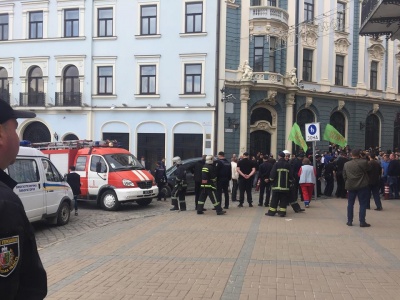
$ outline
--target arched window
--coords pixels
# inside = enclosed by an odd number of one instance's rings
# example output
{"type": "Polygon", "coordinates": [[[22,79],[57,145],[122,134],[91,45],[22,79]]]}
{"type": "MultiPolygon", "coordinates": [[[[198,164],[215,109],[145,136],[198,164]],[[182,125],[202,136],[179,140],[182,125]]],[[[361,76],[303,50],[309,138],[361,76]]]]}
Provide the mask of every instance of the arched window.
{"type": "Polygon", "coordinates": [[[374,149],[380,146],[379,144],[380,136],[380,123],[379,118],[374,114],[372,114],[367,117],[366,121],[365,134],[365,149],[371,148],[374,149]]]}
{"type": "Polygon", "coordinates": [[[258,121],[265,120],[263,121],[268,121],[271,125],[272,123],[272,115],[270,111],[268,109],[264,108],[257,108],[252,112],[251,117],[250,124],[254,124],[258,121]]]}
{"type": "Polygon", "coordinates": [[[69,134],[65,136],[63,140],[64,141],[70,141],[79,140],[79,138],[74,134],[69,134]]]}
{"type": "MultiPolygon", "coordinates": [[[[297,123],[299,126],[301,130],[303,136],[305,139],[305,124],[312,123],[316,122],[315,121],[315,117],[314,114],[311,110],[307,109],[301,109],[297,114],[297,123]]],[[[310,150],[312,148],[312,144],[311,142],[307,143],[307,144],[310,150]]],[[[296,150],[297,152],[300,148],[300,147],[296,145],[296,150]]]]}
{"type": "Polygon", "coordinates": [[[330,125],[332,125],[344,138],[345,136],[345,118],[342,112],[334,112],[330,117],[330,125]]]}
{"type": "Polygon", "coordinates": [[[64,79],[63,92],[63,105],[66,106],[80,106],[80,97],[81,99],[80,89],[79,72],[76,66],[72,65],[66,68],[63,75],[64,79]]]}
{"type": "Polygon", "coordinates": [[[41,68],[37,66],[35,66],[29,71],[28,80],[28,105],[31,106],[44,106],[45,102],[43,101],[45,100],[44,93],[44,87],[43,74],[41,68]]]}
{"type": "Polygon", "coordinates": [[[0,98],[9,103],[9,89],[8,74],[6,69],[1,67],[0,68],[0,98]]]}
{"type": "Polygon", "coordinates": [[[42,123],[40,122],[33,122],[28,125],[24,131],[23,136],[23,140],[27,140],[33,143],[45,142],[49,142],[51,141],[51,137],[49,129],[42,123]]]}

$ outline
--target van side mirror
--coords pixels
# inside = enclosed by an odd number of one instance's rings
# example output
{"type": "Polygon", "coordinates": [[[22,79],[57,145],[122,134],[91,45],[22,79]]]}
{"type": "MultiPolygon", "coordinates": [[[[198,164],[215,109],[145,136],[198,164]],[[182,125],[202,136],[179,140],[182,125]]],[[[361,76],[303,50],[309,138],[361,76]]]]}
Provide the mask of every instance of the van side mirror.
{"type": "Polygon", "coordinates": [[[101,166],[102,166],[101,162],[97,162],[96,165],[96,171],[97,173],[101,173],[101,166]]]}

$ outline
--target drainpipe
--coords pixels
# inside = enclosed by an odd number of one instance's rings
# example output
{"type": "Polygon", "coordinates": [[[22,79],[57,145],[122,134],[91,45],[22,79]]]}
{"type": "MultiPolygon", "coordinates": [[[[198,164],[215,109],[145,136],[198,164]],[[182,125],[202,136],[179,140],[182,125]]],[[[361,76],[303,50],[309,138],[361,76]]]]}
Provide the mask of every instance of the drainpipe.
{"type": "MultiPolygon", "coordinates": [[[[217,7],[216,30],[216,57],[215,62],[216,60],[215,77],[215,100],[214,123],[214,137],[213,146],[212,148],[214,152],[213,154],[216,153],[218,144],[217,146],[218,137],[217,139],[218,131],[218,114],[220,102],[219,101],[219,84],[220,56],[220,33],[221,11],[221,0],[217,0],[217,7]]],[[[224,118],[223,121],[224,123],[224,118]]]]}

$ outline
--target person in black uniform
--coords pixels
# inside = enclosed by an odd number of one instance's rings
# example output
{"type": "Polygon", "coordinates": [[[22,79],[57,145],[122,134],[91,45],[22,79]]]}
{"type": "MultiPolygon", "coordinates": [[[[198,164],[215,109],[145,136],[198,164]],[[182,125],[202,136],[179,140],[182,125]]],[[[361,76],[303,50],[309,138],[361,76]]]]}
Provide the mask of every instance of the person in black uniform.
{"type": "Polygon", "coordinates": [[[177,165],[177,168],[174,173],[175,175],[175,184],[173,189],[171,193],[171,203],[174,207],[169,210],[173,211],[175,210],[186,211],[186,205],[185,198],[187,186],[186,177],[186,170],[184,166],[183,167],[181,159],[178,155],[172,159],[173,163],[173,165],[177,165]],[[179,202],[178,204],[178,200],[179,198],[179,202]]]}
{"type": "Polygon", "coordinates": [[[203,155],[201,160],[195,163],[194,168],[194,172],[195,192],[195,206],[197,210],[198,201],[200,197],[201,193],[201,189],[202,173],[202,169],[205,163],[206,155],[203,155]]]}
{"type": "Polygon", "coordinates": [[[80,175],[75,172],[76,169],[75,166],[70,166],[70,172],[71,173],[67,174],[67,182],[70,186],[73,192],[74,198],[74,204],[75,212],[75,216],[78,216],[78,211],[77,196],[81,194],[81,190],[80,189],[81,185],[80,180],[80,175]]]}
{"type": "Polygon", "coordinates": [[[13,110],[9,104],[0,99],[0,243],[1,247],[0,254],[0,298],[3,300],[20,299],[29,300],[40,300],[45,298],[47,294],[47,276],[38,253],[34,232],[26,215],[21,199],[13,192],[13,188],[18,184],[8,174],[3,171],[10,165],[14,163],[19,150],[19,138],[16,132],[18,125],[17,118],[34,118],[37,114],[30,112],[13,110]]]}
{"type": "Polygon", "coordinates": [[[218,154],[218,159],[215,163],[217,178],[217,198],[221,205],[222,207],[222,193],[224,193],[225,202],[224,209],[228,209],[229,207],[229,183],[232,177],[232,169],[231,164],[225,157],[225,156],[224,152],[220,151],[218,154]]]}
{"type": "Polygon", "coordinates": [[[347,157],[347,153],[343,150],[340,155],[334,162],[335,166],[336,178],[337,184],[336,197],[341,198],[347,198],[347,192],[345,188],[345,182],[343,176],[343,172],[344,164],[349,160],[347,157]]]}
{"type": "Polygon", "coordinates": [[[259,167],[260,191],[259,189],[259,206],[262,206],[264,201],[264,206],[267,207],[269,206],[271,189],[271,185],[269,179],[270,173],[272,169],[273,165],[269,160],[269,158],[267,155],[263,157],[263,162],[259,167]],[[265,201],[263,199],[264,197],[264,190],[266,194],[265,201]]]}
{"type": "Polygon", "coordinates": [[[324,192],[324,195],[330,197],[332,196],[333,188],[334,190],[334,185],[335,167],[332,159],[326,164],[325,165],[324,170],[324,174],[323,174],[326,184],[324,192]]]}
{"type": "Polygon", "coordinates": [[[237,166],[237,170],[239,174],[239,184],[240,196],[239,203],[238,207],[243,207],[244,199],[244,195],[246,191],[247,197],[247,202],[249,203],[249,207],[253,207],[252,200],[252,193],[253,175],[255,174],[256,168],[255,164],[249,159],[249,152],[245,152],[243,155],[243,159],[238,162],[237,166]]]}
{"type": "Polygon", "coordinates": [[[217,215],[222,215],[227,212],[221,209],[221,204],[216,196],[216,184],[217,178],[216,173],[215,166],[213,166],[213,156],[209,154],[206,158],[205,164],[202,169],[202,183],[201,185],[202,191],[197,207],[197,214],[204,214],[204,205],[207,197],[209,197],[215,208],[217,215]]]}
{"type": "Polygon", "coordinates": [[[322,187],[321,181],[323,180],[324,166],[325,166],[324,163],[321,162],[321,158],[322,158],[320,154],[316,154],[315,156],[316,162],[316,170],[317,176],[316,174],[317,183],[316,181],[317,189],[317,197],[321,197],[322,193],[322,192],[321,185],[322,187]]]}
{"type": "Polygon", "coordinates": [[[162,193],[162,189],[167,182],[166,170],[161,160],[156,163],[156,168],[154,172],[155,181],[156,181],[158,188],[159,192],[157,197],[157,201],[161,201],[163,195],[164,197],[164,201],[166,201],[166,195],[162,193]]]}

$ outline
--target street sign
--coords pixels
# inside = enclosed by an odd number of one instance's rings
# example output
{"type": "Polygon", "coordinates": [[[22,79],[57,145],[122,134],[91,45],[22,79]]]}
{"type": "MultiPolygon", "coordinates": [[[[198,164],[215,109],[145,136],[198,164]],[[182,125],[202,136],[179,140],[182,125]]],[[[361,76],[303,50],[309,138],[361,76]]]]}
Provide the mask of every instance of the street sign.
{"type": "Polygon", "coordinates": [[[305,124],[305,132],[306,138],[305,138],[307,142],[320,141],[320,123],[308,123],[310,124],[305,124]]]}

